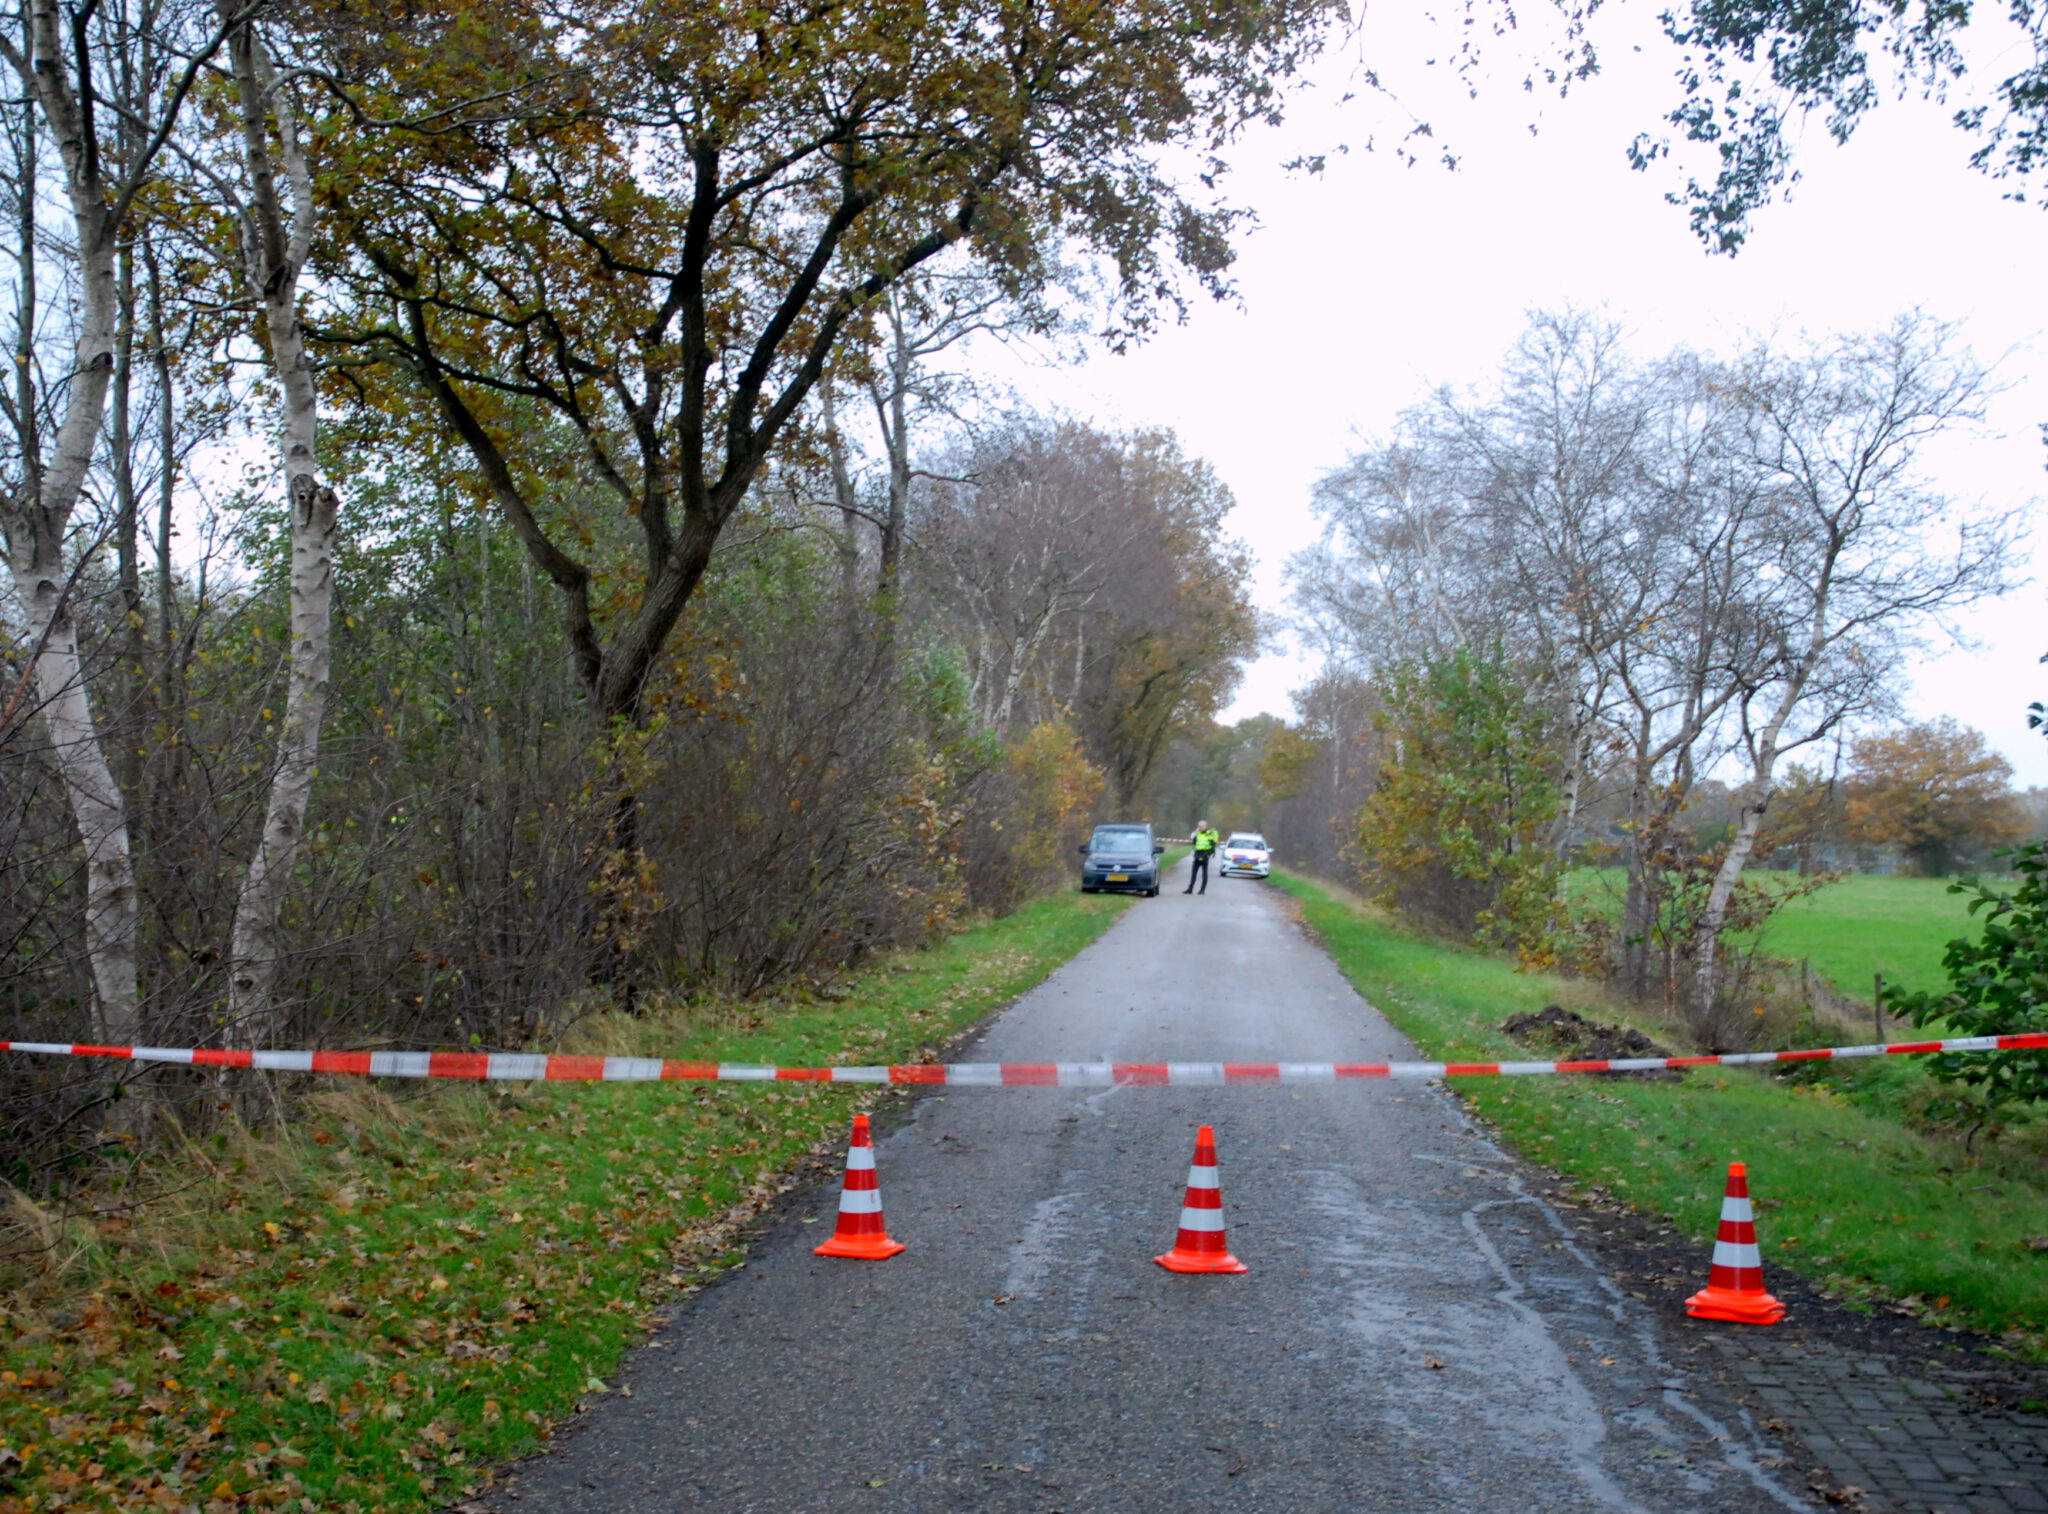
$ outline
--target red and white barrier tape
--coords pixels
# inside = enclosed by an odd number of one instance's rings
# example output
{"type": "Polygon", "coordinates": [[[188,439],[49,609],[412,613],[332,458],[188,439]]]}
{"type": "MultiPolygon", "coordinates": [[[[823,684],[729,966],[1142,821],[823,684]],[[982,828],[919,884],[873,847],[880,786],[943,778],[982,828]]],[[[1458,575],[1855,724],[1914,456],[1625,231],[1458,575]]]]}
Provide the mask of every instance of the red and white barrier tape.
{"type": "Polygon", "coordinates": [[[2048,1031],[1898,1044],[1685,1057],[1566,1061],[1341,1063],[1323,1062],[1090,1062],[919,1064],[864,1066],[789,1067],[653,1058],[462,1052],[268,1051],[126,1047],[0,1041],[0,1051],[62,1056],[102,1057],[152,1063],[389,1077],[482,1080],[801,1082],[880,1083],[974,1087],[1007,1086],[1105,1087],[1118,1085],[1209,1086],[1228,1084],[1311,1084],[1361,1080],[1652,1071],[1711,1065],[1734,1066],[1878,1056],[2048,1048],[2048,1031]]]}

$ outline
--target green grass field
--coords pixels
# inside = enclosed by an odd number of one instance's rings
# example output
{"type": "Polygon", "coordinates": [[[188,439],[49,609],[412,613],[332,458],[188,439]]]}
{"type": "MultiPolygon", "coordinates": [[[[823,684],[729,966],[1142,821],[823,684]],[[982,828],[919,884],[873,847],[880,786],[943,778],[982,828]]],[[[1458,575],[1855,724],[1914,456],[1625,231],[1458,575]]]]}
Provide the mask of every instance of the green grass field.
{"type": "MultiPolygon", "coordinates": [[[[2039,1351],[2048,1330],[2048,1256],[2033,1244],[2048,1233],[2048,1195],[2027,1163],[1985,1161],[1955,1141],[1919,1133],[1877,1105],[1918,1079],[1900,1060],[1842,1069],[1846,1082],[1807,1069],[1781,1078],[1746,1069],[1698,1069],[1673,1084],[1603,1077],[1461,1078],[1452,1085],[1515,1149],[1619,1201],[1666,1217],[1701,1239],[1702,1278],[1729,1161],[1748,1162],[1766,1265],[1795,1269],[1850,1297],[1876,1295],[1899,1299],[1939,1320],[2012,1336],[2014,1346],[2039,1351]]],[[[1434,1059],[1485,1061],[1525,1055],[1497,1028],[1512,1013],[1558,1001],[1607,1020],[1621,1016],[1590,984],[1517,971],[1501,957],[1420,937],[1295,877],[1276,882],[1303,902],[1304,917],[1355,986],[1434,1059]]]]}
{"type": "Polygon", "coordinates": [[[1978,934],[1981,923],[1966,912],[1967,895],[1948,893],[1948,880],[1849,875],[1807,899],[1788,904],[1768,926],[1765,943],[1771,954],[1791,959],[1806,958],[1843,993],[1859,998],[1871,993],[1873,973],[1882,972],[1888,984],[1912,990],[1939,990],[1947,986],[1940,962],[1950,939],[1978,934]]]}
{"type": "MultiPolygon", "coordinates": [[[[1803,957],[1845,997],[1867,1001],[1873,990],[1873,973],[1882,972],[1887,983],[1913,990],[1938,990],[1946,986],[1940,960],[1950,939],[1975,933],[1979,927],[1965,909],[1968,896],[1949,893],[1947,879],[1850,875],[1784,907],[1766,929],[1763,945],[1771,955],[1796,962],[1803,957]]],[[[1619,907],[1620,869],[1582,869],[1572,877],[1575,893],[1619,907]]]]}

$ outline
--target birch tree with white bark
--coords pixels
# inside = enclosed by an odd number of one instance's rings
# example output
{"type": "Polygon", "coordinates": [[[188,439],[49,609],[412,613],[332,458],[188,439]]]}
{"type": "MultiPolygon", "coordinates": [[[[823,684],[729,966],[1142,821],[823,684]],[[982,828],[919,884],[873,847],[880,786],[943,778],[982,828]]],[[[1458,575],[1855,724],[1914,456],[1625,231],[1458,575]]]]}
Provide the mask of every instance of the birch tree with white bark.
{"type": "Polygon", "coordinates": [[[1802,352],[1758,344],[1734,367],[1730,388],[1743,412],[1748,459],[1759,485],[1752,606],[1765,655],[1729,706],[1744,775],[1734,829],[1695,928],[1688,1002],[1696,1027],[1714,1023],[1720,987],[1719,942],[1735,887],[1751,857],[1777,787],[1779,761],[1864,712],[1883,710],[1899,667],[1945,613],[2009,588],[2020,514],[1952,497],[1926,476],[1921,452],[1930,439],[1981,422],[1991,376],[1957,341],[1955,329],[1914,312],[1873,333],[1850,335],[1802,352]]]}
{"type": "Polygon", "coordinates": [[[238,105],[240,189],[217,179],[235,221],[247,298],[260,309],[267,358],[280,395],[280,439],[290,538],[288,587],[290,634],[286,694],[278,726],[261,831],[238,898],[231,943],[229,1014],[240,1036],[262,1041],[284,1029],[275,987],[287,950],[285,909],[318,763],[329,684],[338,500],[317,464],[318,395],[300,311],[300,281],[311,251],[317,216],[312,178],[289,81],[278,76],[261,29],[252,19],[236,24],[225,0],[222,19],[230,25],[229,55],[238,105]]]}
{"type": "Polygon", "coordinates": [[[1077,427],[1014,422],[957,462],[970,481],[938,487],[923,513],[934,596],[961,649],[975,717],[983,724],[1006,731],[1020,715],[1035,721],[1074,703],[1078,689],[1059,685],[1067,667],[1044,659],[1058,630],[1085,637],[1076,624],[1090,613],[1142,545],[1145,522],[1107,507],[1104,492],[1116,467],[1113,441],[1077,427]]]}
{"type": "Polygon", "coordinates": [[[191,7],[155,4],[67,7],[54,0],[33,0],[0,34],[0,52],[21,81],[25,98],[14,117],[15,377],[5,409],[12,444],[0,488],[0,519],[12,585],[33,653],[32,682],[84,855],[84,942],[94,989],[96,1035],[115,1042],[132,1041],[139,1026],[138,938],[140,917],[127,805],[97,728],[70,588],[106,535],[90,517],[90,485],[103,453],[121,310],[119,252],[195,82],[218,52],[227,29],[191,7]],[[44,172],[54,158],[65,210],[54,224],[45,224],[44,172]],[[137,69],[135,55],[147,45],[164,69],[137,69]],[[61,364],[55,373],[42,368],[46,350],[61,364]]]}
{"type": "Polygon", "coordinates": [[[1462,648],[1543,670],[1529,697],[1571,709],[1564,818],[1588,784],[1594,808],[1620,820],[1626,877],[1617,959],[1624,985],[1639,993],[1652,986],[1651,936],[1668,934],[1672,995],[1703,1042],[1726,1042],[1722,940],[1742,875],[1754,857],[1782,757],[1887,704],[1906,655],[1946,612],[2005,587],[2017,516],[1951,498],[1924,475],[1922,449],[1934,437],[1976,424],[1990,380],[1945,326],[1913,313],[1883,331],[1804,347],[1754,342],[1730,361],[1679,351],[1652,365],[1629,359],[1612,327],[1573,316],[1538,316],[1496,382],[1468,398],[1448,389],[1404,417],[1400,433],[1325,480],[1318,502],[1329,523],[1324,542],[1294,566],[1303,613],[1353,665],[1367,669],[1462,648]],[[1703,901],[1680,921],[1660,916],[1680,817],[1697,783],[1719,773],[1742,787],[1732,838],[1714,857],[1703,901]]]}

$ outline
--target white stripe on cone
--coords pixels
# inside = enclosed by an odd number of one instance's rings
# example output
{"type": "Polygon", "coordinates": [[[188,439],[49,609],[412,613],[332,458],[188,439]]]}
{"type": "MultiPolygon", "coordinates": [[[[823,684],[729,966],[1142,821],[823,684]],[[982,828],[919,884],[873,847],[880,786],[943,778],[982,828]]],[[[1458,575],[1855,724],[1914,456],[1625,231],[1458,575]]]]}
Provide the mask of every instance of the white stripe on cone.
{"type": "Polygon", "coordinates": [[[1734,1268],[1760,1269],[1762,1264],[1758,1244],[1729,1241],[1717,1239],[1711,1261],[1712,1265],[1734,1268]]]}

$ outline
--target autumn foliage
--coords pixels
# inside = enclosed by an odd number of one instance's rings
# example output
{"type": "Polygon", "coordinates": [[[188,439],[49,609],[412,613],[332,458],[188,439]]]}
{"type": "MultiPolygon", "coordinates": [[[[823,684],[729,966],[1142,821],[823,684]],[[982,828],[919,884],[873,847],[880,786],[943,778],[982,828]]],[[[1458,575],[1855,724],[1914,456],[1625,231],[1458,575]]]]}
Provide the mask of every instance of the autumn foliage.
{"type": "Polygon", "coordinates": [[[2011,792],[2011,765],[1988,746],[1982,734],[1945,718],[1858,738],[1843,786],[1844,822],[1850,837],[1870,845],[1896,847],[1920,874],[1939,877],[1951,873],[1961,857],[1985,855],[1993,847],[2019,839],[2027,828],[2027,817],[2011,792]]]}
{"type": "MultiPolygon", "coordinates": [[[[938,406],[878,444],[829,414],[827,396],[868,391],[885,412],[932,377],[897,364],[887,325],[960,283],[985,321],[1041,330],[1055,312],[1128,344],[1198,295],[1226,294],[1239,212],[1219,190],[1232,138],[1278,113],[1291,73],[1323,44],[1328,1],[870,4],[216,6],[173,0],[68,8],[36,0],[0,43],[22,86],[6,107],[18,374],[0,438],[0,514],[28,620],[8,626],[0,721],[7,874],[0,896],[0,997],[14,1035],[60,1041],[517,1045],[537,1024],[684,993],[824,985],[877,950],[922,941],[1052,884],[1060,842],[1102,791],[1138,805],[1161,746],[1223,699],[1254,636],[1241,553],[1219,533],[1228,495],[1173,437],[938,406]],[[1039,548],[1019,494],[1063,478],[1061,564],[1094,583],[1092,604],[1057,593],[1033,641],[992,676],[956,564],[1039,548]],[[912,465],[953,455],[987,464],[987,486],[912,465]],[[873,469],[885,455],[894,494],[872,509],[873,469]]],[[[209,1131],[225,1111],[209,1084],[98,1066],[0,1070],[0,1172],[39,1191],[64,1189],[125,1144],[209,1131]]]]}
{"type": "Polygon", "coordinates": [[[1386,751],[1376,788],[1359,815],[1355,853],[1362,873],[1388,902],[1443,930],[1512,948],[1528,961],[1553,964],[1563,915],[1559,904],[1561,861],[1548,839],[1559,809],[1555,716],[1523,698],[1523,676],[1511,666],[1461,652],[1394,670],[1385,683],[1381,736],[1386,751]]]}

